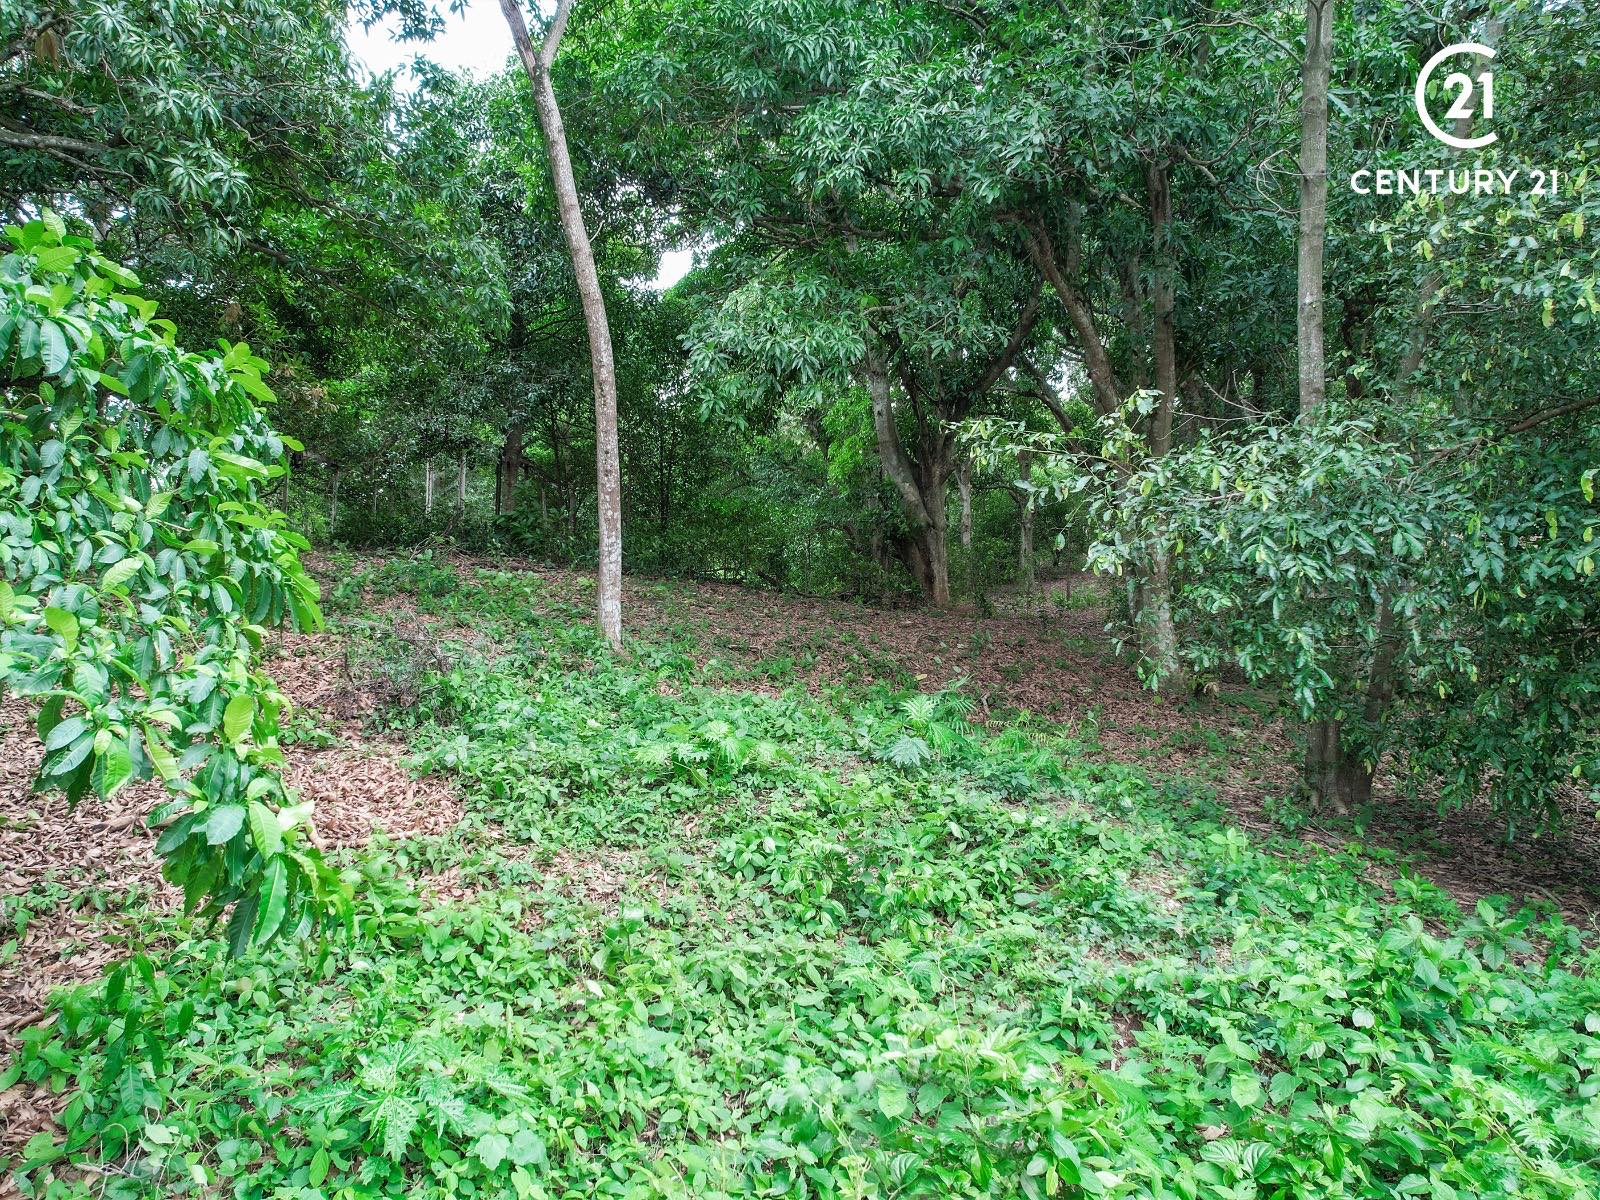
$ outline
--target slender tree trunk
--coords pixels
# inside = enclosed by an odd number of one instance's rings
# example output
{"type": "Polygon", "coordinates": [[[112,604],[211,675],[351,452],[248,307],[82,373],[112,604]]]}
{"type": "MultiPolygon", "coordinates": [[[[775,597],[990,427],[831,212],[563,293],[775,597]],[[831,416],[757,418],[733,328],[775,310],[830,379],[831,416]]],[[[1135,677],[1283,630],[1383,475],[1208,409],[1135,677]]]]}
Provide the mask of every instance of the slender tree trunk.
{"type": "Polygon", "coordinates": [[[431,515],[434,506],[436,474],[435,464],[431,460],[424,463],[424,505],[425,515],[431,515]]]}
{"type": "Polygon", "coordinates": [[[938,486],[939,495],[937,505],[929,505],[935,518],[921,534],[929,573],[927,588],[929,597],[934,606],[941,609],[950,607],[951,601],[947,518],[944,510],[943,487],[942,481],[938,486]]]}
{"type": "Polygon", "coordinates": [[[571,11],[573,0],[561,0],[540,46],[536,49],[528,33],[519,0],[500,0],[500,5],[532,88],[543,134],[562,226],[578,285],[588,334],[593,379],[596,431],[598,542],[597,602],[600,631],[614,650],[621,651],[622,546],[620,461],[618,452],[616,379],[609,325],[594,260],[582,215],[562,119],[549,74],[571,11]]]}
{"type": "Polygon", "coordinates": [[[1359,756],[1351,753],[1343,733],[1343,720],[1326,719],[1310,723],[1306,728],[1306,751],[1304,767],[1304,782],[1316,808],[1327,807],[1343,816],[1370,803],[1372,772],[1359,756]]]}
{"type": "Polygon", "coordinates": [[[957,481],[960,507],[959,530],[960,543],[964,551],[970,551],[972,547],[973,533],[972,501],[973,495],[970,459],[963,458],[957,468],[957,481]]]}
{"type": "Polygon", "coordinates": [[[1323,315],[1323,270],[1327,209],[1328,96],[1330,87],[1335,0],[1306,0],[1306,50],[1302,74],[1299,241],[1298,252],[1298,308],[1297,327],[1300,418],[1313,420],[1325,404],[1326,390],[1323,315]]]}
{"type": "MultiPolygon", "coordinates": [[[[1159,460],[1171,453],[1174,415],[1178,388],[1174,319],[1176,266],[1171,244],[1171,193],[1169,176],[1164,166],[1152,162],[1146,169],[1155,257],[1151,293],[1153,315],[1153,354],[1156,390],[1160,393],[1150,422],[1149,445],[1151,460],[1159,460]]],[[[1159,538],[1150,547],[1140,597],[1140,626],[1144,657],[1151,665],[1154,689],[1166,695],[1182,694],[1187,688],[1173,615],[1170,550],[1159,538]]]]}
{"type": "Polygon", "coordinates": [[[496,512],[502,515],[515,511],[515,492],[523,469],[522,433],[520,425],[514,425],[505,433],[496,467],[497,477],[496,512]]]}
{"type": "Polygon", "coordinates": [[[959,537],[965,564],[965,592],[975,603],[978,599],[978,581],[977,562],[972,551],[973,531],[971,461],[965,454],[961,456],[956,471],[959,500],[959,537]]]}
{"type": "MultiPolygon", "coordinates": [[[[1326,402],[1326,375],[1323,318],[1323,283],[1327,206],[1328,97],[1330,85],[1335,0],[1306,0],[1306,46],[1302,77],[1297,313],[1298,386],[1300,420],[1316,420],[1326,402]]],[[[1371,769],[1347,746],[1342,718],[1322,718],[1307,725],[1304,782],[1315,805],[1326,803],[1342,812],[1366,803],[1370,795],[1371,769]]]]}
{"type": "Polygon", "coordinates": [[[1326,805],[1343,814],[1371,803],[1371,787],[1381,746],[1379,734],[1393,695],[1400,644],[1397,618],[1392,604],[1386,599],[1379,603],[1374,628],[1374,639],[1359,713],[1367,754],[1351,748],[1345,719],[1323,719],[1307,724],[1304,781],[1315,805],[1326,805]]]}
{"type": "MultiPolygon", "coordinates": [[[[1036,583],[1036,576],[1034,556],[1034,525],[1035,511],[1031,492],[1024,486],[1020,496],[1018,558],[1018,581],[1026,593],[1033,593],[1036,583]]],[[[1032,454],[1023,450],[1018,457],[1019,476],[1025,486],[1031,480],[1032,454]]]]}
{"type": "Polygon", "coordinates": [[[945,489],[951,469],[947,450],[942,446],[925,454],[922,462],[915,467],[907,457],[895,421],[887,367],[879,349],[870,349],[862,369],[868,385],[881,468],[900,495],[916,554],[902,554],[908,568],[930,602],[941,609],[949,606],[950,600],[945,489]]]}
{"type": "Polygon", "coordinates": [[[332,473],[331,483],[329,536],[331,540],[336,534],[338,519],[339,493],[342,472],[341,468],[335,467],[332,473]]]}
{"type": "Polygon", "coordinates": [[[468,486],[467,453],[463,449],[459,454],[458,464],[456,494],[456,511],[458,518],[464,518],[466,507],[468,486]]]}

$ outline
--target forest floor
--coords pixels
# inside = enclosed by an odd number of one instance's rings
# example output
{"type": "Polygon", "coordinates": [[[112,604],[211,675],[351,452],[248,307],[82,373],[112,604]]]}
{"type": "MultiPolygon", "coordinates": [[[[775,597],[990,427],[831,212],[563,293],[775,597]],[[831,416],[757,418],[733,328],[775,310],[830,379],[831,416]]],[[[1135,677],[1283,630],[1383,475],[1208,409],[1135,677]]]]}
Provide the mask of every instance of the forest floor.
{"type": "MultiPolygon", "coordinates": [[[[316,560],[334,627],[324,635],[276,634],[268,667],[297,708],[282,737],[292,784],[316,804],[317,838],[330,851],[381,864],[375,895],[399,888],[417,904],[472,906],[512,883],[547,897],[543,913],[516,902],[516,935],[627,944],[647,915],[708,899],[725,911],[798,904],[808,936],[858,922],[800,876],[785,877],[717,815],[678,812],[692,796],[720,796],[758,827],[795,779],[783,763],[799,757],[852,786],[860,770],[926,772],[930,800],[974,789],[1062,792],[1049,763],[1066,759],[1134,774],[1088,775],[1065,794],[1086,796],[1113,782],[1157,810],[1201,813],[1211,852],[1142,830],[1136,802],[1119,800],[1090,826],[1146,909],[1181,933],[1199,894],[1196,854],[1241,854],[1226,827],[1248,830],[1269,862],[1336,862],[1372,902],[1415,913],[1440,938],[1486,896],[1530,903],[1582,937],[1596,932],[1596,845],[1565,837],[1529,838],[1507,848],[1487,812],[1438,816],[1384,788],[1375,814],[1306,817],[1295,804],[1292,742],[1270,698],[1227,681],[1199,702],[1169,703],[1144,691],[1106,639],[1103,598],[1090,580],[1046,582],[1033,596],[999,596],[992,615],[877,609],[853,602],[786,597],[725,585],[629,579],[625,609],[636,653],[615,704],[696,708],[696,717],[609,726],[605,705],[526,735],[493,706],[508,688],[523,706],[548,703],[548,686],[600,670],[582,632],[594,584],[586,574],[515,561],[335,556],[316,560]],[[697,874],[712,860],[762,882],[763,901],[697,874]],[[598,799],[604,781],[627,777],[628,801],[598,799]],[[1006,754],[1018,755],[1017,782],[998,784],[1006,754]],[[569,798],[559,818],[541,808],[559,790],[569,798]],[[919,691],[932,697],[924,709],[902,699],[919,691]],[[1164,865],[1136,865],[1155,846],[1164,865]]],[[[137,820],[157,799],[149,788],[125,793],[121,816],[26,792],[37,754],[25,705],[9,699],[0,708],[0,1050],[25,1057],[55,988],[95,982],[135,950],[155,958],[192,945],[137,820]]],[[[936,866],[874,895],[877,914],[918,911],[892,920],[891,943],[916,945],[969,904],[984,910],[987,885],[961,880],[941,899],[936,866]]],[[[0,1159],[31,1160],[70,1099],[69,1089],[14,1078],[0,1090],[0,1159]]],[[[1123,1062],[1147,1016],[1114,1015],[1108,1064],[1123,1062]]],[[[1004,979],[974,1012],[1032,996],[1021,975],[1004,979]]],[[[1120,928],[1096,935],[1120,964],[1145,961],[1120,928]]],[[[1041,917],[1023,893],[1003,903],[1013,924],[1041,917]]],[[[808,845],[810,871],[835,871],[828,850],[808,845]]],[[[585,985],[598,997],[607,972],[602,950],[585,985]]],[[[710,1125],[747,1127],[739,1114],[720,1112],[710,1125]]]]}

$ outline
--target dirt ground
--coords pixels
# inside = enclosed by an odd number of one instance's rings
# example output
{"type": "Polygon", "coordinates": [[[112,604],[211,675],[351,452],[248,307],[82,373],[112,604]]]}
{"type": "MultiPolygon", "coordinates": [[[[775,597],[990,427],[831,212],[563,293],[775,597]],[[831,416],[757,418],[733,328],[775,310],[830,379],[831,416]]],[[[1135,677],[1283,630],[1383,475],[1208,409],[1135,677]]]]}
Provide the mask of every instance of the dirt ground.
{"type": "MultiPolygon", "coordinates": [[[[1155,776],[1186,779],[1212,786],[1237,825],[1263,835],[1282,832],[1271,815],[1276,804],[1295,797],[1299,749],[1270,696],[1223,676],[1202,696],[1171,702],[1146,690],[1109,640],[1102,582],[1081,576],[1042,583],[1033,594],[1004,593],[992,598],[994,612],[880,609],[855,601],[786,596],[729,584],[627,579],[624,602],[625,622],[644,636],[679,635],[694,639],[701,664],[717,659],[759,691],[799,681],[815,692],[842,680],[883,681],[930,691],[957,685],[976,701],[975,719],[1029,713],[1074,732],[1090,756],[1143,767],[1155,776]]],[[[1469,909],[1482,897],[1500,895],[1549,903],[1582,927],[1600,931],[1600,826],[1592,813],[1573,803],[1567,831],[1552,834],[1522,832],[1508,843],[1503,822],[1486,806],[1441,813],[1424,799],[1407,800],[1393,779],[1380,773],[1372,819],[1362,830],[1335,814],[1315,814],[1296,834],[1332,849],[1354,842],[1387,847],[1469,909]]],[[[535,571],[559,602],[588,604],[593,592],[589,576],[520,560],[482,560],[462,557],[457,566],[535,571]]],[[[1391,883],[1399,865],[1375,873],[1374,882],[1391,883]]]]}
{"type": "MultiPolygon", "coordinates": [[[[52,990],[100,977],[121,956],[130,899],[149,897],[162,906],[178,906],[181,893],[162,878],[143,818],[163,800],[165,790],[151,783],[127,786],[108,806],[92,798],[70,808],[59,793],[35,794],[28,789],[41,756],[31,707],[12,696],[0,703],[0,893],[22,927],[0,930],[0,1051],[12,1049],[17,1031],[39,1019],[52,990]]],[[[315,838],[324,847],[362,845],[379,829],[394,838],[447,832],[459,820],[462,802],[443,778],[415,778],[403,764],[406,750],[399,742],[369,733],[363,723],[373,706],[347,674],[337,635],[312,635],[277,634],[268,668],[291,702],[315,717],[316,737],[284,744],[290,787],[316,803],[315,838]]]]}
{"type": "MultiPolygon", "coordinates": [[[[1293,795],[1295,752],[1290,735],[1263,696],[1225,680],[1214,696],[1175,704],[1145,691],[1106,638],[1104,608],[1085,581],[1049,584],[1033,595],[1000,597],[994,614],[875,609],[862,603],[783,596],[733,586],[629,579],[625,607],[628,624],[638,635],[687,639],[701,665],[718,665],[732,686],[768,691],[799,683],[819,692],[834,683],[883,681],[930,690],[957,685],[973,698],[978,721],[1025,712],[1071,730],[1087,754],[1212,786],[1239,825],[1263,834],[1278,832],[1270,814],[1277,799],[1293,795]]],[[[175,905],[176,891],[162,880],[141,818],[160,800],[151,785],[129,787],[109,809],[93,799],[69,810],[59,795],[34,795],[27,789],[40,754],[29,707],[13,697],[0,704],[0,888],[16,927],[0,931],[0,1050],[11,1048],[17,1031],[38,1019],[53,988],[99,977],[121,954],[129,893],[175,905]]],[[[380,829],[392,837],[444,833],[460,819],[461,801],[444,779],[413,777],[402,744],[373,731],[369,718],[389,700],[358,675],[338,634],[275,636],[268,669],[303,715],[290,721],[285,743],[291,786],[316,803],[316,837],[325,846],[360,846],[380,829]]],[[[1355,840],[1389,845],[1466,906],[1492,893],[1547,901],[1583,927],[1594,929],[1600,909],[1600,843],[1591,818],[1566,836],[1525,837],[1507,846],[1493,813],[1470,811],[1441,816],[1422,805],[1401,803],[1387,784],[1374,822],[1362,833],[1340,820],[1311,820],[1299,836],[1334,848],[1355,840]]],[[[552,602],[588,604],[593,585],[584,574],[513,560],[461,559],[457,567],[531,570],[552,602]]],[[[472,633],[428,626],[402,601],[385,605],[391,616],[413,622],[413,636],[445,646],[472,633]]],[[[1391,883],[1399,868],[1375,868],[1375,882],[1391,883]]]]}

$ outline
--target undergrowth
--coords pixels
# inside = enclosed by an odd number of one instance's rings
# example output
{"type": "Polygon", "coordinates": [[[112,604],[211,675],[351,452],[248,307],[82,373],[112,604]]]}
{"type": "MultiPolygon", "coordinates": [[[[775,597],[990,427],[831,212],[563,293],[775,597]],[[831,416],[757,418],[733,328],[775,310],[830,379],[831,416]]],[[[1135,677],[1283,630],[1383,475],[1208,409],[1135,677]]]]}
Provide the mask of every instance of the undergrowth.
{"type": "MultiPolygon", "coordinates": [[[[1464,916],[1438,888],[1403,872],[1389,895],[1367,881],[1392,866],[1356,846],[1335,855],[1289,841],[1259,842],[1230,827],[1209,793],[1100,764],[1042,723],[975,732],[959,692],[909,697],[883,691],[757,694],[717,686],[681,643],[640,644],[618,661],[590,634],[585,606],[549,602],[535,576],[482,573],[455,586],[434,562],[378,577],[422,611],[491,639],[499,655],[436,674],[404,714],[420,768],[449,772],[468,799],[468,817],[446,838],[374,847],[343,864],[360,900],[351,931],[231,959],[215,939],[172,918],[150,918],[152,952],[63,1000],[56,1023],[31,1030],[8,1073],[71,1094],[58,1132],[31,1142],[16,1180],[24,1196],[453,1197],[723,1197],[1172,1196],[1176,1197],[1589,1196],[1600,1178],[1600,995],[1594,950],[1550,913],[1485,902],[1464,916]],[[428,877],[449,871],[471,894],[456,904],[429,900],[428,877]]],[[[359,604],[362,579],[334,595],[359,604]]]]}

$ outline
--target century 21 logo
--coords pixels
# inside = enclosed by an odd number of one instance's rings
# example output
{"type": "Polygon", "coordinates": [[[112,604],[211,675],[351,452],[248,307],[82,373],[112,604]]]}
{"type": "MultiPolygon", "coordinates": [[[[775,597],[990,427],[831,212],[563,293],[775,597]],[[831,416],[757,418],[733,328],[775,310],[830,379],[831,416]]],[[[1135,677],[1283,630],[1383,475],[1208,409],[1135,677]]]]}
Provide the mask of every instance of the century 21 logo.
{"type": "MultiPolygon", "coordinates": [[[[1441,64],[1459,55],[1473,55],[1492,62],[1495,56],[1494,48],[1473,41],[1448,45],[1430,58],[1418,76],[1414,92],[1415,107],[1426,128],[1438,140],[1457,149],[1476,149],[1492,144],[1498,138],[1494,130],[1476,137],[1458,137],[1442,128],[1429,113],[1425,92],[1430,78],[1441,64]]],[[[1454,98],[1444,115],[1448,121],[1469,121],[1478,116],[1489,122],[1494,116],[1493,72],[1486,66],[1474,78],[1460,69],[1446,76],[1443,84],[1445,91],[1454,93],[1454,98]]]]}

